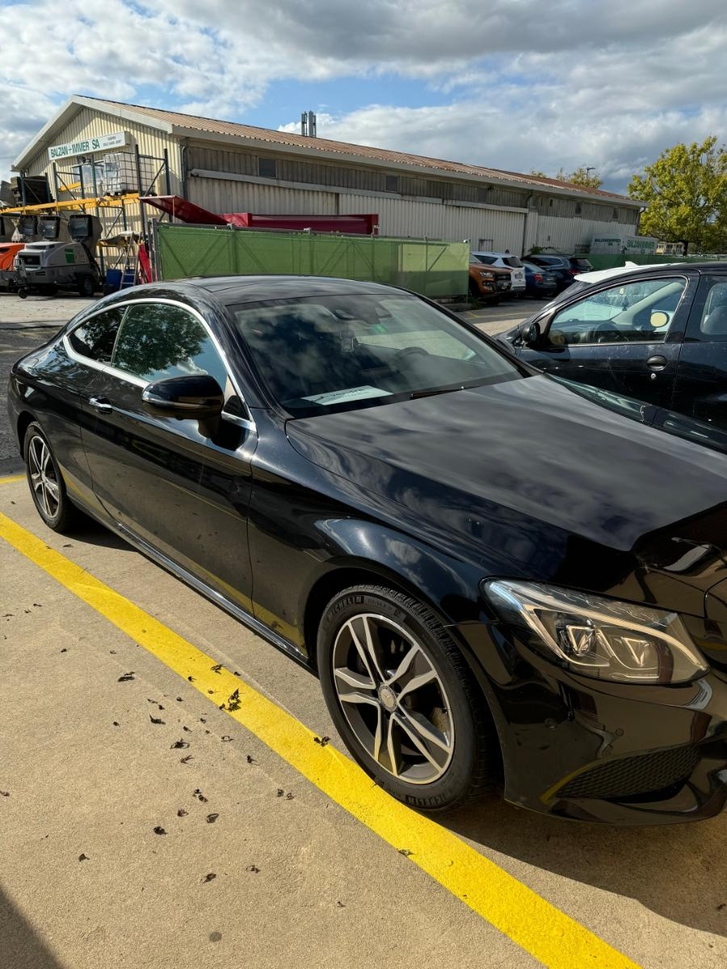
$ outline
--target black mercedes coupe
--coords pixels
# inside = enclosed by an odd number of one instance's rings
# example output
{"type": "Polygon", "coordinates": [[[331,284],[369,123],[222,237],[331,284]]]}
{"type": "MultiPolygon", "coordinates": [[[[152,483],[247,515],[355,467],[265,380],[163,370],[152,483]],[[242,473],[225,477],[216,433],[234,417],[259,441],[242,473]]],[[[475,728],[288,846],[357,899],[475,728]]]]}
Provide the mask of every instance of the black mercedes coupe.
{"type": "Polygon", "coordinates": [[[617,395],[565,383],[541,373],[441,307],[402,290],[339,279],[243,276],[151,284],[117,292],[82,311],[53,338],[14,365],[9,385],[9,409],[36,508],[48,527],[66,532],[85,514],[101,522],[319,676],[331,715],[352,756],[388,793],[420,810],[449,809],[500,783],[512,804],[559,816],[626,824],[674,822],[711,817],[724,807],[727,789],[727,456],[645,425],[641,406],[617,395]]]}

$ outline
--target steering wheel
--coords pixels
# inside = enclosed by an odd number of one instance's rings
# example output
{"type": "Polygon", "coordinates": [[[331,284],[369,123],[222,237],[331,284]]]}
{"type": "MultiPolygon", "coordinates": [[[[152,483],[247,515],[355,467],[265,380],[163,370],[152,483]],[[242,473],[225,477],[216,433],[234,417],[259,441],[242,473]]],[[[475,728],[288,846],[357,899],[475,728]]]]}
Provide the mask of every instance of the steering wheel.
{"type": "Polygon", "coordinates": [[[594,342],[598,344],[606,343],[623,342],[622,338],[622,334],[609,323],[604,323],[594,329],[593,334],[594,342]]]}
{"type": "Polygon", "coordinates": [[[395,359],[397,362],[411,356],[418,355],[429,355],[429,352],[424,348],[417,346],[408,346],[397,351],[395,355],[395,359]]]}

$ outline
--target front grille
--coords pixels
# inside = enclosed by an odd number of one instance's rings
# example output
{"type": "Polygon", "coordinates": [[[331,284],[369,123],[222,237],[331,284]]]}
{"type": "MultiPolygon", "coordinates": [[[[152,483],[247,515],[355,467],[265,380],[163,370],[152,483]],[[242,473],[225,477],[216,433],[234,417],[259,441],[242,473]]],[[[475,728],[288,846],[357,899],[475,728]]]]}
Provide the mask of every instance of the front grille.
{"type": "Polygon", "coordinates": [[[584,772],[571,780],[557,792],[559,797],[578,798],[619,799],[661,791],[687,779],[699,763],[700,755],[695,747],[680,747],[667,750],[626,758],[602,764],[584,772]]]}

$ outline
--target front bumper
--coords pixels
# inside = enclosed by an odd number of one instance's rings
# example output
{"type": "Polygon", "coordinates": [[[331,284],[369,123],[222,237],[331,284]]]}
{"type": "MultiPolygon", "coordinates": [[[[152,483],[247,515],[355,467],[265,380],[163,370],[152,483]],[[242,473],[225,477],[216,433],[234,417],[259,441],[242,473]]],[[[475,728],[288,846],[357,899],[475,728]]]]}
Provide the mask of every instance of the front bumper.
{"type": "Polygon", "coordinates": [[[456,628],[466,644],[495,721],[501,743],[506,801],[527,809],[571,819],[633,825],[674,823],[707,818],[719,813],[727,802],[727,675],[714,670],[688,685],[664,686],[619,684],[576,676],[538,656],[502,626],[483,622],[462,624],[456,628]]]}

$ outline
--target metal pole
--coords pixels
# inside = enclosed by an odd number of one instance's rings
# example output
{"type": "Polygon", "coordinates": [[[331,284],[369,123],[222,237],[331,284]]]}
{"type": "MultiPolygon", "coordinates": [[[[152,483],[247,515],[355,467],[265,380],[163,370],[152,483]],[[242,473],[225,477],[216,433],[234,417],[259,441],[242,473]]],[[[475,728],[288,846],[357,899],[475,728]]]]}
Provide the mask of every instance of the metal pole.
{"type": "Polygon", "coordinates": [[[141,176],[140,151],[137,143],[135,146],[135,158],[137,181],[137,189],[139,197],[139,202],[141,226],[141,234],[145,244],[149,249],[149,234],[146,222],[145,206],[141,199],[143,194],[141,176]]]}
{"type": "Polygon", "coordinates": [[[171,186],[169,164],[169,153],[168,148],[164,147],[164,152],[165,180],[166,195],[171,195],[171,186]]]}

